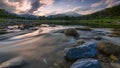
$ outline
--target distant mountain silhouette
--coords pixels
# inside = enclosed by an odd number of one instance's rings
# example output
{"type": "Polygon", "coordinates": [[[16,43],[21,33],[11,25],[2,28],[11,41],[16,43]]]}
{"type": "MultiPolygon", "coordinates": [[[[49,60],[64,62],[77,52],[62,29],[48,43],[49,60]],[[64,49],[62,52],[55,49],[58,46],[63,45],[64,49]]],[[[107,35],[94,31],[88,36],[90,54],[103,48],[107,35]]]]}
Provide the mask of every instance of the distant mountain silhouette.
{"type": "Polygon", "coordinates": [[[82,16],[82,14],[79,14],[75,12],[65,12],[67,13],[62,13],[68,16],[72,16],[77,17],[78,16],[82,16]]]}
{"type": "Polygon", "coordinates": [[[53,15],[49,15],[48,17],[52,16],[53,17],[65,17],[63,16],[75,17],[82,16],[82,15],[75,12],[64,12],[66,13],[62,13],[53,15]]]}
{"type": "Polygon", "coordinates": [[[19,17],[30,18],[37,18],[37,16],[28,14],[22,14],[18,16],[21,16],[19,17]]]}

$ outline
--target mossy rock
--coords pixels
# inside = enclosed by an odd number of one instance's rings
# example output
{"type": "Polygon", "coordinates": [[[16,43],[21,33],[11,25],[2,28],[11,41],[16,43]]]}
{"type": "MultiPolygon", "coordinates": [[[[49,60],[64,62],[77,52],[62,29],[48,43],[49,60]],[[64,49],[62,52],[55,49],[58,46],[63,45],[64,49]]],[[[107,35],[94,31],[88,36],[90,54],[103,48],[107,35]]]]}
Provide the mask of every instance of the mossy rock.
{"type": "Polygon", "coordinates": [[[65,35],[70,36],[78,37],[79,35],[76,29],[72,28],[68,28],[70,29],[66,29],[64,32],[65,35]]]}
{"type": "Polygon", "coordinates": [[[98,51],[106,55],[111,55],[111,54],[115,55],[119,55],[120,53],[120,46],[112,44],[113,43],[105,42],[100,42],[102,43],[98,43],[97,47],[98,51]]]}

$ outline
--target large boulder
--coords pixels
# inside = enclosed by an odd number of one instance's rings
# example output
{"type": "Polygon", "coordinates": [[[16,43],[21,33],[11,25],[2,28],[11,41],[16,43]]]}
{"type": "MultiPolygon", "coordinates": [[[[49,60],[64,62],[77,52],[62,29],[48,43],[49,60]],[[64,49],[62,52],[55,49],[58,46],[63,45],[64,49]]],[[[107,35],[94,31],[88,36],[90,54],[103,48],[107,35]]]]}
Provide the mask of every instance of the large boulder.
{"type": "Polygon", "coordinates": [[[76,47],[70,48],[65,48],[64,53],[65,51],[65,58],[68,60],[74,60],[84,58],[90,58],[95,56],[97,52],[97,46],[95,42],[88,42],[86,43],[85,43],[82,45],[76,47]]]}
{"type": "Polygon", "coordinates": [[[78,36],[79,36],[79,35],[76,29],[72,28],[68,28],[70,29],[66,29],[64,32],[65,35],[70,36],[76,36],[74,37],[78,36]]]}
{"type": "Polygon", "coordinates": [[[109,56],[109,55],[113,54],[114,55],[120,55],[120,46],[112,44],[113,43],[105,42],[100,42],[99,44],[98,42],[97,48],[99,51],[100,52],[104,54],[109,56]]]}
{"type": "Polygon", "coordinates": [[[77,61],[69,68],[101,68],[101,66],[99,62],[97,61],[99,60],[93,59],[81,59],[77,61]]]}

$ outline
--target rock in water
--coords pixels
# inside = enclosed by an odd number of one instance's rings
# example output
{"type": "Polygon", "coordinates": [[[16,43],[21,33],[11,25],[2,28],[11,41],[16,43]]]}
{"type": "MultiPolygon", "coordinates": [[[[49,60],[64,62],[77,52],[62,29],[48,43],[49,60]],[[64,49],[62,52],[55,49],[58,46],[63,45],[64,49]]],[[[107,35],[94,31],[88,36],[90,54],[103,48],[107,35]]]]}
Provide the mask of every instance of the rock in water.
{"type": "Polygon", "coordinates": [[[106,42],[102,42],[98,44],[97,47],[97,48],[100,52],[105,54],[106,55],[112,55],[110,54],[116,55],[120,55],[120,46],[112,44],[113,43],[106,42]]]}
{"type": "Polygon", "coordinates": [[[23,57],[18,57],[14,58],[2,63],[0,66],[0,68],[12,68],[22,66],[24,63],[24,61],[23,57]]]}
{"type": "Polygon", "coordinates": [[[97,44],[94,42],[88,42],[86,43],[85,43],[82,45],[75,47],[71,48],[67,48],[64,50],[65,54],[65,58],[68,60],[74,60],[84,58],[90,58],[95,56],[97,52],[97,44]]]}
{"type": "Polygon", "coordinates": [[[120,68],[120,63],[111,63],[112,67],[115,68],[120,68]]]}
{"type": "Polygon", "coordinates": [[[77,61],[69,68],[101,68],[101,66],[99,62],[97,61],[99,60],[93,59],[81,59],[77,61]]]}
{"type": "Polygon", "coordinates": [[[83,40],[77,40],[75,44],[74,43],[73,47],[79,46],[85,43],[85,41],[83,40]]]}
{"type": "Polygon", "coordinates": [[[79,36],[78,32],[75,30],[77,29],[71,28],[64,31],[64,33],[65,35],[70,36],[76,36],[74,37],[79,36]]]}
{"type": "Polygon", "coordinates": [[[80,28],[76,28],[74,29],[86,31],[90,31],[93,30],[89,27],[87,26],[85,27],[80,28]]]}

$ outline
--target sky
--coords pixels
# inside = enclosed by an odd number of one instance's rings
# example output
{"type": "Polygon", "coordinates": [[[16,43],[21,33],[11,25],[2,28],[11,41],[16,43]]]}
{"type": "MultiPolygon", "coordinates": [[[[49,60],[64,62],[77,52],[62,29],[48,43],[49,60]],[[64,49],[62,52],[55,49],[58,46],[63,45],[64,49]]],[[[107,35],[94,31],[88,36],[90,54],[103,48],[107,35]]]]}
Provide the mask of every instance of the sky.
{"type": "Polygon", "coordinates": [[[84,15],[90,14],[95,12],[98,11],[102,10],[106,8],[109,8],[118,4],[120,4],[120,0],[0,0],[0,9],[4,9],[8,11],[9,12],[19,14],[30,14],[40,16],[46,16],[50,15],[59,14],[63,13],[70,12],[76,13],[84,15]]]}

